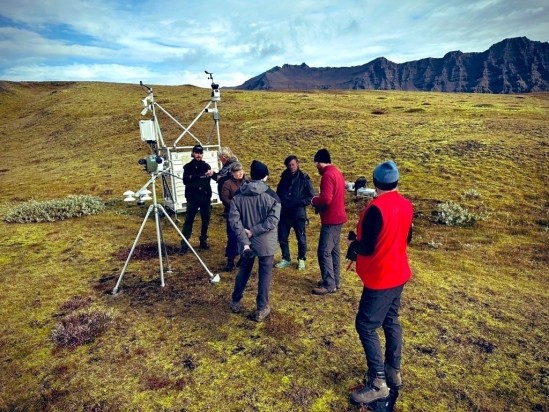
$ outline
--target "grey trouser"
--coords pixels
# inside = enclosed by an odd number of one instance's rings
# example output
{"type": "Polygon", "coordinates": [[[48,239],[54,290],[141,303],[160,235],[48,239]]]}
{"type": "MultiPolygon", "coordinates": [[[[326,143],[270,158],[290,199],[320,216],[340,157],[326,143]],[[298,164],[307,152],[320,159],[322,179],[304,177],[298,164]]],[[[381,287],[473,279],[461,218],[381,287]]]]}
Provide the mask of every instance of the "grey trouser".
{"type": "Polygon", "coordinates": [[[330,291],[340,287],[340,237],[343,224],[335,225],[326,225],[322,224],[321,228],[317,253],[320,270],[324,287],[330,291]]]}

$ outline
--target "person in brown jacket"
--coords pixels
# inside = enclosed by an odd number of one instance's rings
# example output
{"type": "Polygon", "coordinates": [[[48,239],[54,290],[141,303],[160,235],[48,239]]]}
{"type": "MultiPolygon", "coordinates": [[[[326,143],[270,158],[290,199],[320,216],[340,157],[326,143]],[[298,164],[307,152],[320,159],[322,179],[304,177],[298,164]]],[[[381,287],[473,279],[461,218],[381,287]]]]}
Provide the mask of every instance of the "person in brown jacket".
{"type": "MultiPolygon", "coordinates": [[[[220,197],[224,206],[224,216],[228,216],[230,209],[231,201],[234,195],[240,188],[246,179],[242,164],[239,162],[233,162],[230,171],[230,177],[223,183],[220,195],[220,197]]],[[[227,218],[227,227],[226,225],[227,241],[225,255],[227,258],[227,263],[223,271],[231,272],[235,265],[234,261],[236,256],[239,254],[238,247],[238,240],[236,235],[232,229],[227,218]]]]}

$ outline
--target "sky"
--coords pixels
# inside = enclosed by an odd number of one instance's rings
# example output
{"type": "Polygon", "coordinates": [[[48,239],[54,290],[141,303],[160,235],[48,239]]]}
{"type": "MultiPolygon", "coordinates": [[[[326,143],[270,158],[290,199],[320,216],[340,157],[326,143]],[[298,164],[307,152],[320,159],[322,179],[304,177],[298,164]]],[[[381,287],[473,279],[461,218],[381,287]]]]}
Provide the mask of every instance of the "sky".
{"type": "Polygon", "coordinates": [[[481,52],[503,39],[523,36],[535,41],[549,42],[549,0],[277,0],[30,0],[3,0],[0,4],[0,80],[19,81],[96,81],[158,85],[177,85],[190,84],[201,87],[210,87],[210,81],[204,71],[212,72],[214,80],[222,87],[236,86],[276,66],[305,63],[311,67],[346,67],[363,65],[381,56],[398,63],[431,57],[440,58],[450,51],[481,52]]]}

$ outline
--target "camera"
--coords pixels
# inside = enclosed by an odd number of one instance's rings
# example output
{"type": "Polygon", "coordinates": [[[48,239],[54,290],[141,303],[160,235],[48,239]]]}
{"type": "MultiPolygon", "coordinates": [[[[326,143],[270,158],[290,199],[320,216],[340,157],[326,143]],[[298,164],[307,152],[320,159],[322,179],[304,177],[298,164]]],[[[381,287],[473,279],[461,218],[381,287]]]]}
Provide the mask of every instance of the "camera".
{"type": "Polygon", "coordinates": [[[156,155],[150,155],[150,156],[138,160],[138,163],[144,166],[144,170],[148,173],[153,173],[162,172],[163,170],[164,159],[160,156],[156,155]]]}

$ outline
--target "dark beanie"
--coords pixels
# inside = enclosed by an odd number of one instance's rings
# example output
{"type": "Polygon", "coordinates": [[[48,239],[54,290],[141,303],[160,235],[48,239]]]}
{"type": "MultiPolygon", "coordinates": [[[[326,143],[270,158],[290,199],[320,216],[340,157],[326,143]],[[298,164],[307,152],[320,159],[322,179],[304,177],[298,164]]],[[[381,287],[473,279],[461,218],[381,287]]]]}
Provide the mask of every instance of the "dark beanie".
{"type": "Polygon", "coordinates": [[[259,161],[255,160],[254,160],[251,165],[251,171],[250,175],[252,180],[261,180],[270,174],[267,166],[263,163],[259,161]]]}
{"type": "Polygon", "coordinates": [[[324,163],[329,164],[331,163],[331,159],[330,154],[327,149],[323,148],[323,149],[318,150],[314,157],[314,162],[324,163]]]}
{"type": "Polygon", "coordinates": [[[392,190],[397,186],[399,178],[399,173],[396,165],[394,161],[391,160],[384,162],[375,167],[373,175],[374,186],[382,190],[392,190]]]}

